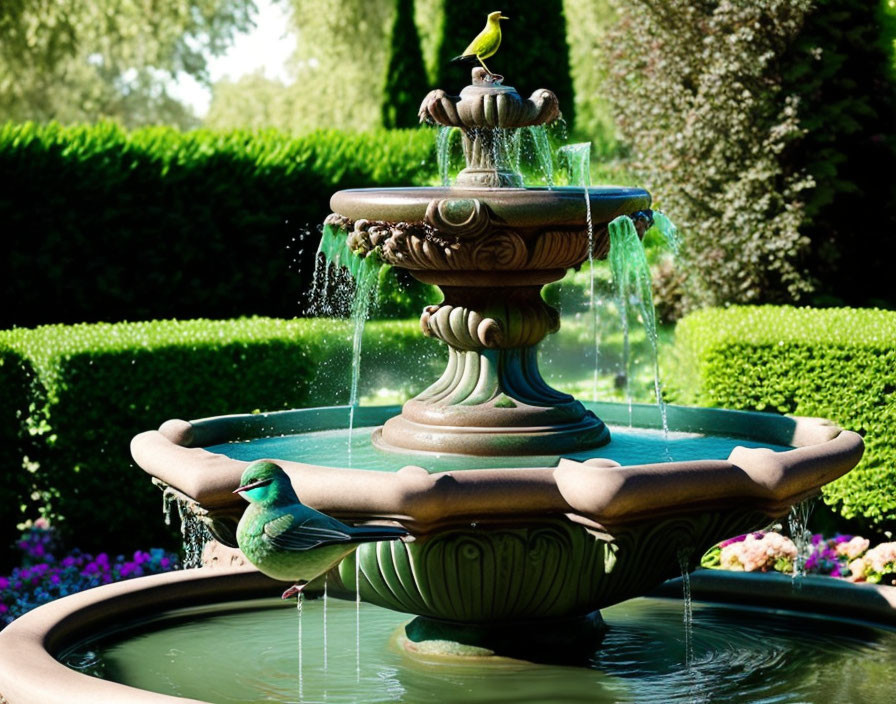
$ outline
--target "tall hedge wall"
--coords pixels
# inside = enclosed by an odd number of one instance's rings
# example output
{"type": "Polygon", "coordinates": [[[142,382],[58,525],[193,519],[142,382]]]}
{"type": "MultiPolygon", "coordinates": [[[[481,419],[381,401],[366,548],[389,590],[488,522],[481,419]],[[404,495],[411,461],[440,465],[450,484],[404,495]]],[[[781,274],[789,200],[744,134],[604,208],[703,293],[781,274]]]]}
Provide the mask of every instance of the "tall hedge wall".
{"type": "Polygon", "coordinates": [[[0,215],[5,246],[0,268],[6,304],[0,308],[0,328],[56,323],[261,315],[292,317],[300,313],[300,299],[311,280],[318,227],[329,211],[329,198],[335,190],[352,187],[420,184],[435,174],[432,130],[409,130],[350,133],[323,130],[297,137],[275,131],[186,132],[160,127],[127,132],[112,123],[84,126],[6,124],[0,126],[0,215]]]}
{"type": "Polygon", "coordinates": [[[817,309],[762,306],[704,310],[685,317],[677,326],[675,348],[676,366],[674,400],[702,405],[825,417],[864,436],[866,451],[859,467],[823,489],[824,500],[846,518],[857,518],[879,532],[896,528],[896,312],[867,309],[817,309]]]}
{"type": "MultiPolygon", "coordinates": [[[[70,534],[73,543],[82,549],[124,551],[172,542],[170,531],[163,525],[159,492],[129,458],[129,441],[136,433],[155,428],[171,417],[190,419],[214,415],[348,403],[352,329],[331,321],[251,318],[227,321],[202,320],[41,327],[0,331],[0,468],[3,511],[0,518],[0,563],[18,522],[41,512],[70,534]],[[27,453],[31,472],[22,466],[27,453]]],[[[438,344],[420,335],[416,321],[367,323],[362,365],[385,349],[392,360],[386,372],[392,378],[372,377],[365,383],[422,388],[428,361],[438,366],[443,355],[438,344]]]]}

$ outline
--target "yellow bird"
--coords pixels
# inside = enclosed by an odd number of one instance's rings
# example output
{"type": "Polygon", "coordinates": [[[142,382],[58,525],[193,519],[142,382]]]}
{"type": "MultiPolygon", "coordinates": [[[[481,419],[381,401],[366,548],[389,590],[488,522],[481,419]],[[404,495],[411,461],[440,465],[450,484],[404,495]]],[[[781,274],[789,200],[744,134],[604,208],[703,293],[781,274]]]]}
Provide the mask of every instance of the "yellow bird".
{"type": "Polygon", "coordinates": [[[484,63],[484,59],[491,57],[496,53],[501,43],[502,36],[500,24],[500,20],[510,19],[502,15],[500,11],[489,13],[485,28],[479,33],[462,54],[454,58],[451,62],[473,61],[477,59],[490,76],[494,75],[484,63]]]}

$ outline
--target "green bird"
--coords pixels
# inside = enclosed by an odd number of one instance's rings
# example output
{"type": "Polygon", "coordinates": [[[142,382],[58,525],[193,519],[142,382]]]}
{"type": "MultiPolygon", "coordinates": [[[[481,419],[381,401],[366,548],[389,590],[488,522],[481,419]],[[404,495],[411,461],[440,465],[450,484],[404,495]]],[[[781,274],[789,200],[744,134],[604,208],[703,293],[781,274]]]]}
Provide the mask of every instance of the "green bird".
{"type": "Polygon", "coordinates": [[[248,465],[241,478],[241,485],[233,492],[242,495],[250,504],[239,521],[237,532],[237,543],[249,561],[265,574],[276,579],[297,582],[281,595],[285,599],[299,594],[308,582],[327,572],[362,543],[402,538],[409,533],[404,528],[383,526],[351,526],[302,504],[295,492],[288,476],[281,467],[270,461],[261,460],[248,465]]]}
{"type": "Polygon", "coordinates": [[[510,19],[502,15],[500,11],[489,13],[485,28],[479,33],[462,54],[452,59],[452,62],[473,62],[477,60],[490,76],[494,75],[485,64],[483,60],[494,55],[500,46],[502,38],[500,20],[510,19]]]}

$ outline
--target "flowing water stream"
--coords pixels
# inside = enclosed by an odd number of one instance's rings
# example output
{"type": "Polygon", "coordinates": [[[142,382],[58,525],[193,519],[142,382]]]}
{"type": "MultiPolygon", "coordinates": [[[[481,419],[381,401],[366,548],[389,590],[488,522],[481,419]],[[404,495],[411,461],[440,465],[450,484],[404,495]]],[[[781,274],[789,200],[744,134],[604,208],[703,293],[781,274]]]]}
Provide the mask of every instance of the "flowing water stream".
{"type": "Polygon", "coordinates": [[[793,505],[790,510],[788,517],[788,526],[791,539],[796,547],[797,553],[793,563],[793,570],[794,588],[799,589],[802,584],[801,578],[805,575],[805,566],[812,547],[811,541],[812,534],[808,527],[808,522],[812,512],[816,498],[812,497],[793,505]]]}
{"type": "Polygon", "coordinates": [[[589,281],[589,296],[588,303],[589,319],[593,344],[593,364],[591,401],[598,401],[598,386],[601,334],[598,320],[595,290],[594,245],[594,232],[590,196],[588,190],[591,184],[590,171],[590,165],[591,143],[581,143],[562,147],[558,153],[561,160],[565,160],[568,166],[570,183],[583,188],[586,211],[586,217],[589,281]]]}
{"type": "MultiPolygon", "coordinates": [[[[609,261],[616,292],[616,298],[622,321],[626,366],[629,358],[629,308],[634,305],[639,311],[653,358],[654,370],[654,383],[656,399],[661,414],[663,431],[668,434],[667,415],[662,395],[658,358],[658,340],[656,316],[653,300],[652,278],[643,245],[632,218],[624,214],[608,224],[610,242],[609,261]]],[[[632,403],[630,385],[628,380],[627,395],[630,408],[632,403]]]]}

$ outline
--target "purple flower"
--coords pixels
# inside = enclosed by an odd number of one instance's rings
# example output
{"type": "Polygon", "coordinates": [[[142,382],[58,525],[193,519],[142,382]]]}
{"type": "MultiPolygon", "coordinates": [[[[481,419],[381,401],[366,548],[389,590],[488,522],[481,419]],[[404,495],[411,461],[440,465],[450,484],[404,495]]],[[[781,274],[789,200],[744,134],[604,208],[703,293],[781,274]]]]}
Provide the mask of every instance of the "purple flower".
{"type": "Polygon", "coordinates": [[[747,534],[743,534],[726,540],[719,543],[719,547],[723,548],[730,545],[745,541],[747,537],[747,534]]]}

